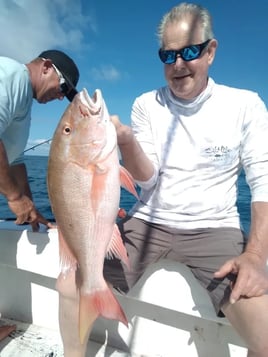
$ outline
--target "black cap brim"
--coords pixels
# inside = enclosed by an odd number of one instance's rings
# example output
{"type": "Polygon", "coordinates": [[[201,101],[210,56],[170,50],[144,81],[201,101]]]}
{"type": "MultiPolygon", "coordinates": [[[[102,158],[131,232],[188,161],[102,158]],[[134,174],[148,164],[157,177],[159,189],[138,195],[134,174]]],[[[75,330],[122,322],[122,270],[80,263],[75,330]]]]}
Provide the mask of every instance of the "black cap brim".
{"type": "Polygon", "coordinates": [[[75,96],[78,92],[75,88],[72,88],[66,95],[65,93],[66,98],[71,102],[75,96]]]}

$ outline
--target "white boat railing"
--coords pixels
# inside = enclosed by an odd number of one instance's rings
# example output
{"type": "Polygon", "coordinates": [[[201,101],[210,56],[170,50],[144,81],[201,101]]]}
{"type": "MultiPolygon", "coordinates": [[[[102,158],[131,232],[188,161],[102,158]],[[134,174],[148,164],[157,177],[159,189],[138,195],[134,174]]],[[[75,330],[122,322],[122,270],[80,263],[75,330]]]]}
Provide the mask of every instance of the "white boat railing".
{"type": "MultiPolygon", "coordinates": [[[[95,322],[88,347],[88,356],[126,356],[175,357],[179,356],[200,357],[244,357],[248,354],[245,345],[226,319],[217,317],[207,293],[195,280],[188,268],[180,264],[168,261],[161,261],[149,268],[141,279],[127,295],[116,294],[129,320],[129,328],[115,321],[100,318],[95,322]],[[93,353],[92,341],[96,342],[98,347],[94,347],[93,353]]],[[[28,226],[17,226],[12,222],[0,222],[0,279],[2,287],[0,295],[0,310],[2,317],[21,321],[30,325],[34,325],[58,332],[58,295],[55,289],[55,282],[59,272],[57,231],[53,230],[36,233],[31,232],[28,226]]]]}

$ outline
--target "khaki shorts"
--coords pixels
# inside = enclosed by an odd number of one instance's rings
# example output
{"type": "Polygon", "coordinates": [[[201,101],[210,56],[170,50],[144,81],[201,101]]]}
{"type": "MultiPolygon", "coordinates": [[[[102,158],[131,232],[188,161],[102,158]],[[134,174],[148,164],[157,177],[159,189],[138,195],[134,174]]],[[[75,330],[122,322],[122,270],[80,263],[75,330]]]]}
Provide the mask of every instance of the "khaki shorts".
{"type": "Polygon", "coordinates": [[[228,260],[239,255],[243,252],[245,245],[245,238],[240,230],[235,228],[211,228],[187,230],[180,230],[161,225],[149,223],[142,220],[130,217],[127,217],[118,223],[121,234],[129,256],[131,270],[129,271],[122,265],[119,260],[115,259],[105,261],[104,272],[105,279],[111,283],[119,291],[126,292],[137,282],[149,264],[154,263],[161,259],[167,259],[183,263],[188,266],[201,285],[206,288],[210,296],[216,311],[219,316],[223,316],[221,310],[221,306],[228,300],[230,292],[230,282],[236,278],[231,274],[222,279],[214,279],[213,274],[228,260]]]}

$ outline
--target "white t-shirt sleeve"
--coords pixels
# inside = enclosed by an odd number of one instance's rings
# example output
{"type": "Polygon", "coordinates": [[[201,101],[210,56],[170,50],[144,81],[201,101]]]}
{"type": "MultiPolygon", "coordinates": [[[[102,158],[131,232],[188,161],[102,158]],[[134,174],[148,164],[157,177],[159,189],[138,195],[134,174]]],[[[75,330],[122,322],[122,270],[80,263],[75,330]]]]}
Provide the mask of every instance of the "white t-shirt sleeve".
{"type": "Polygon", "coordinates": [[[264,201],[268,202],[268,136],[268,113],[263,102],[255,92],[252,96],[253,100],[249,100],[246,112],[245,113],[242,137],[241,159],[246,174],[246,178],[250,188],[252,197],[252,202],[257,201],[264,201]]]}

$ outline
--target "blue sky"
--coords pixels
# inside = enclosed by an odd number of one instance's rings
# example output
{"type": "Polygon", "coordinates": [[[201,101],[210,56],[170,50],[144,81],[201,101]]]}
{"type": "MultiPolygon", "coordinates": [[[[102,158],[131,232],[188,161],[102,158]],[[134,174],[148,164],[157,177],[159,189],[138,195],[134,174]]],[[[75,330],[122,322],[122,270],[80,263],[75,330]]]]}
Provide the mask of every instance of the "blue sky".
{"type": "MultiPolygon", "coordinates": [[[[37,56],[41,51],[53,48],[63,50],[75,60],[80,70],[80,79],[78,89],[86,88],[91,96],[97,87],[101,89],[110,113],[119,115],[122,122],[129,124],[131,107],[135,98],[142,93],[164,85],[163,66],[158,57],[157,27],[162,16],[180,2],[172,0],[137,0],[133,1],[111,0],[0,0],[0,22],[2,30],[1,45],[1,54],[12,57],[24,63],[37,56]]],[[[215,37],[219,44],[214,62],[209,72],[216,82],[238,87],[257,91],[268,107],[268,23],[267,19],[268,4],[266,0],[243,1],[225,0],[206,0],[197,2],[208,8],[213,17],[215,37]]],[[[69,101],[65,100],[42,104],[34,103],[32,113],[32,125],[27,148],[51,138],[58,122],[69,101]]],[[[49,145],[45,143],[27,154],[48,154],[49,145]]]]}

